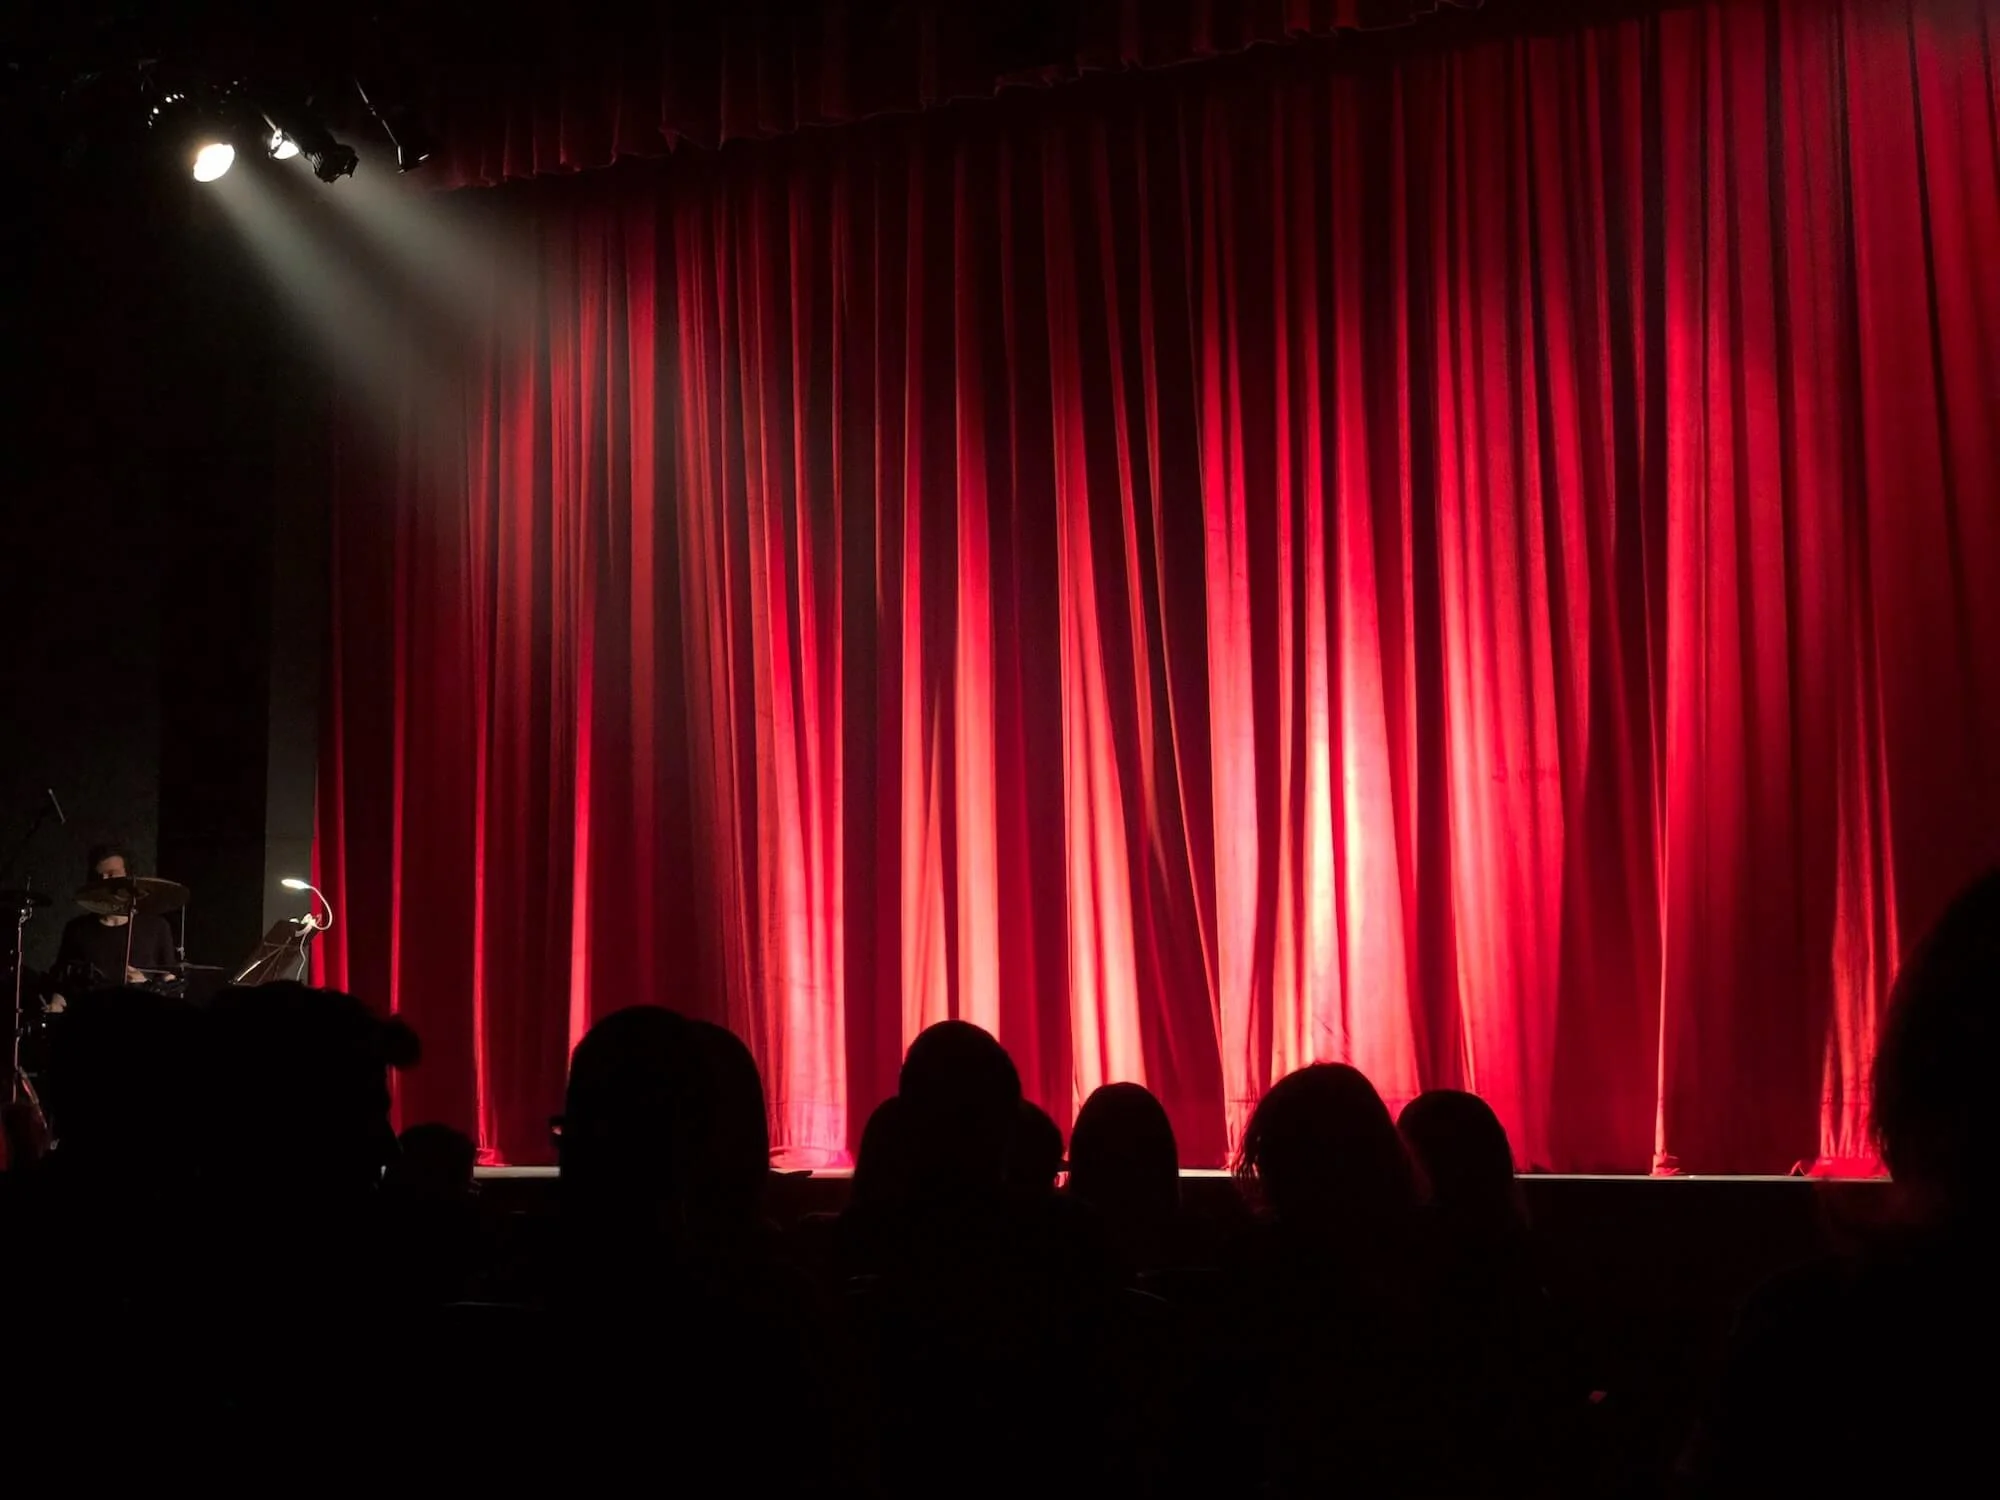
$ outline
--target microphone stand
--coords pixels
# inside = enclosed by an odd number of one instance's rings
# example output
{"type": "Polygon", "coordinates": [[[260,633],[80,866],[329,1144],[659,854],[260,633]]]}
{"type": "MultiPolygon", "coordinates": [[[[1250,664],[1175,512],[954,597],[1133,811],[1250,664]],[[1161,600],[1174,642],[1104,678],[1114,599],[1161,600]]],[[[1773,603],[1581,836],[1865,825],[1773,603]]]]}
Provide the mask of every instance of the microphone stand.
{"type": "MultiPolygon", "coordinates": [[[[0,869],[6,875],[10,875],[38,834],[46,819],[49,809],[49,802],[43,801],[38,804],[38,810],[27,831],[10,852],[5,866],[0,869]]],[[[32,875],[26,884],[32,887],[32,875]]]]}

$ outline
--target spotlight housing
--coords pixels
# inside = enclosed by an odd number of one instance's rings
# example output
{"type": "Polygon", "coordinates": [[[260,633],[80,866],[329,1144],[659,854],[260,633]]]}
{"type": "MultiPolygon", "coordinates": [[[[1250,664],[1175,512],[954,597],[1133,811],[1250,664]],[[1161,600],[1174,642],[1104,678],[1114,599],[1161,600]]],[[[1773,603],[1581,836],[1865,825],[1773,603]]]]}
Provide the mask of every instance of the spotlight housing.
{"type": "Polygon", "coordinates": [[[304,110],[266,109],[263,120],[271,133],[271,154],[279,159],[288,159],[291,153],[303,157],[319,181],[330,184],[353,173],[360,159],[353,148],[339,141],[316,119],[304,110]],[[287,142],[292,150],[288,153],[283,149],[287,142]]]}
{"type": "Polygon", "coordinates": [[[343,176],[351,176],[358,165],[359,159],[354,149],[342,143],[335,142],[321,151],[304,153],[316,177],[323,183],[331,184],[343,176]]]}

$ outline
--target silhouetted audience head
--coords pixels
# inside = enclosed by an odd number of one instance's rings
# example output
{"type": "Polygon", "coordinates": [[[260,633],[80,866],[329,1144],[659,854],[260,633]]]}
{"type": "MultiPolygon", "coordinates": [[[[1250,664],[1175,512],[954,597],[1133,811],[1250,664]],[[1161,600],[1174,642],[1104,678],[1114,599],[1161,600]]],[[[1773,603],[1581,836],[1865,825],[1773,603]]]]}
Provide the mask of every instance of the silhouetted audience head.
{"type": "Polygon", "coordinates": [[[901,1203],[907,1195],[911,1173],[910,1146],[905,1126],[906,1108],[900,1098],[893,1095],[877,1106],[867,1119],[856,1155],[849,1200],[856,1205],[873,1209],[901,1203]]]}
{"type": "Polygon", "coordinates": [[[223,991],[211,1005],[207,1016],[215,1116],[212,1159],[237,1189],[262,1195],[325,1199],[343,1193],[372,1194],[397,1148],[391,1121],[390,1070],[414,1065],[420,1053],[415,1034],[397,1018],[381,1016],[348,994],[286,983],[223,991]]]}
{"type": "Polygon", "coordinates": [[[407,1127],[398,1138],[398,1151],[384,1178],[384,1186],[413,1195],[440,1198],[465,1195],[473,1188],[478,1151],[471,1137],[451,1126],[439,1123],[425,1123],[407,1127]]]}
{"type": "Polygon", "coordinates": [[[726,1028],[704,1021],[689,1022],[695,1068],[685,1099],[685,1166],[691,1214],[709,1227],[746,1230],[759,1222],[770,1171],[771,1148],[766,1103],[759,1071],[745,1043],[726,1028]]]}
{"type": "Polygon", "coordinates": [[[658,1006],[635,1006],[615,1011],[596,1022],[573,1051],[557,1145],[565,1201],[574,1206],[605,1208],[620,1205],[639,1211],[661,1210],[676,1200],[680,1189],[676,1158],[676,1093],[689,1070],[689,1054],[693,1045],[688,1021],[679,1014],[658,1006]]]}
{"type": "Polygon", "coordinates": [[[208,1095],[199,1074],[202,1059],[196,1012],[183,1002],[133,987],[84,995],[73,1001],[52,1034],[40,1094],[61,1155],[70,1158],[121,1155],[132,1168],[187,1161],[200,1147],[204,1124],[195,1112],[208,1095]]]}
{"type": "Polygon", "coordinates": [[[1781,1274],[1754,1293],[1737,1319],[1727,1359],[1707,1413],[1680,1460],[1680,1493],[1696,1496],[1953,1493],[1987,1463],[1991,1384],[1980,1377],[1995,1298],[1991,1246],[1995,1150],[2000,1141],[1986,1075],[2000,1004],[2000,868],[1964,889],[1901,964],[1879,1034],[1872,1086],[1872,1128],[1897,1184],[1898,1232],[1864,1236],[1857,1253],[1813,1261],[1781,1274]],[[1866,1413],[1840,1430],[1837,1442],[1800,1444],[1798,1438],[1834,1410],[1866,1413]]]}
{"type": "Polygon", "coordinates": [[[594,1025],[574,1052],[559,1139],[559,1160],[567,1201],[579,1208],[650,1218],[655,1228],[702,1235],[721,1229],[741,1229],[756,1221],[769,1168],[770,1146],[761,1080],[745,1044],[726,1029],[651,1005],[617,1010],[594,1025]]]}
{"type": "Polygon", "coordinates": [[[2000,1014],[2000,868],[1984,875],[1960,894],[1901,967],[1881,1031],[1873,1077],[1872,1124],[1894,1178],[1926,1197],[1930,1211],[1947,1220],[1990,1209],[2000,1147],[2000,1115],[1987,1098],[1987,1059],[1994,1044],[1996,1014],[2000,1014]]]}
{"type": "Polygon", "coordinates": [[[1241,1145],[1235,1173],[1262,1206],[1279,1224],[1321,1230],[1378,1222],[1409,1212],[1418,1202],[1417,1179],[1409,1154],[1387,1109],[1368,1078],[1349,1065],[1321,1063],[1301,1068],[1276,1084],[1255,1107],[1241,1145]]]}
{"type": "Polygon", "coordinates": [[[1406,1106],[1397,1124],[1429,1183],[1433,1203],[1460,1226],[1495,1233],[1511,1232],[1526,1227],[1526,1209],[1515,1174],[1511,1147],[1504,1128],[1488,1104],[1476,1095],[1458,1090],[1440,1089],[1425,1092],[1406,1106]]]}
{"type": "Polygon", "coordinates": [[[1017,1112],[1017,1125],[1008,1168],[1010,1181],[1021,1189],[1037,1192],[1054,1190],[1063,1168],[1064,1145],[1061,1130],[1052,1117],[1031,1101],[1022,1099],[1017,1112]]]}
{"type": "Polygon", "coordinates": [[[971,1023],[950,1019],[927,1028],[911,1043],[900,1074],[899,1093],[906,1117],[914,1186],[918,1188],[945,1181],[997,1185],[1004,1180],[1017,1127],[1021,1090],[1018,1073],[1010,1057],[991,1035],[971,1023]]]}
{"type": "Polygon", "coordinates": [[[1177,1143],[1168,1115],[1158,1099],[1140,1084],[1125,1082],[1099,1086],[1084,1103],[1073,1127],[1069,1151],[1069,1190],[1110,1219],[1135,1219],[1162,1225],[1177,1214],[1181,1200],[1177,1143]]]}

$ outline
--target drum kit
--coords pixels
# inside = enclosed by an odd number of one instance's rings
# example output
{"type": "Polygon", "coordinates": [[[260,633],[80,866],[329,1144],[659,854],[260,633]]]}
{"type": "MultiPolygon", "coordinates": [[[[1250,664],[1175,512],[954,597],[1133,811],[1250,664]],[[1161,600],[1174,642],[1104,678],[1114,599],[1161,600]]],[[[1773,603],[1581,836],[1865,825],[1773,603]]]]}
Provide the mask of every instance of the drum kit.
{"type": "MultiPolygon", "coordinates": [[[[113,928],[123,925],[123,973],[112,977],[89,965],[72,963],[45,974],[27,969],[24,939],[28,922],[53,901],[49,892],[35,889],[31,874],[19,888],[0,888],[0,920],[11,918],[14,933],[8,954],[7,989],[11,1004],[11,1061],[6,1100],[10,1106],[26,1100],[39,1108],[32,1081],[46,1048],[51,1022],[66,1009],[67,997],[123,981],[156,993],[202,1000],[223,985],[252,986],[307,979],[312,939],[332,928],[332,908],[325,895],[307,881],[287,878],[281,884],[318,900],[302,917],[276,922],[242,963],[231,969],[186,962],[186,911],[191,893],[188,886],[172,880],[122,875],[93,880],[74,893],[75,904],[113,928]],[[174,930],[174,960],[171,968],[133,968],[135,919],[180,915],[174,930]]],[[[52,810],[59,822],[68,823],[53,789],[45,791],[25,835],[0,866],[0,882],[14,875],[52,810]]]]}
{"type": "MultiPolygon", "coordinates": [[[[75,904],[98,917],[124,918],[126,971],[145,975],[140,987],[160,994],[185,995],[191,973],[224,973],[218,967],[185,963],[185,909],[191,893],[187,886],[167,879],[128,876],[94,881],[74,893],[75,904]],[[176,963],[172,969],[132,969],[132,917],[163,916],[179,912],[182,918],[176,929],[176,963]]],[[[103,985],[102,977],[72,963],[43,974],[27,968],[24,947],[26,925],[38,911],[52,904],[50,893],[30,889],[0,889],[0,913],[13,917],[14,935],[9,961],[14,1019],[9,1101],[34,1100],[33,1077],[46,1043],[50,1019],[65,1009],[65,991],[74,994],[103,985]]]]}

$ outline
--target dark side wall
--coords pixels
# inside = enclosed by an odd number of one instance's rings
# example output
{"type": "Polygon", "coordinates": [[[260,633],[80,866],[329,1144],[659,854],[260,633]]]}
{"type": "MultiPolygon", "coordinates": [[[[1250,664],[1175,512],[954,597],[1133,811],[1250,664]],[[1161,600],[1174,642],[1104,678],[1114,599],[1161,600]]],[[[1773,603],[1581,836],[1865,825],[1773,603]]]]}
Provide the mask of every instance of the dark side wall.
{"type": "Polygon", "coordinates": [[[91,842],[124,841],[139,869],[190,885],[186,933],[190,960],[230,966],[247,954],[271,914],[296,904],[275,882],[304,868],[309,846],[324,548],[312,435],[324,419],[324,386],[273,308],[269,287],[199,184],[116,156],[18,181],[0,228],[0,428],[6,438],[0,472],[0,840],[0,887],[32,881],[59,899],[29,926],[29,963],[48,963],[91,842]],[[52,788],[69,820],[30,831],[52,788]]]}

